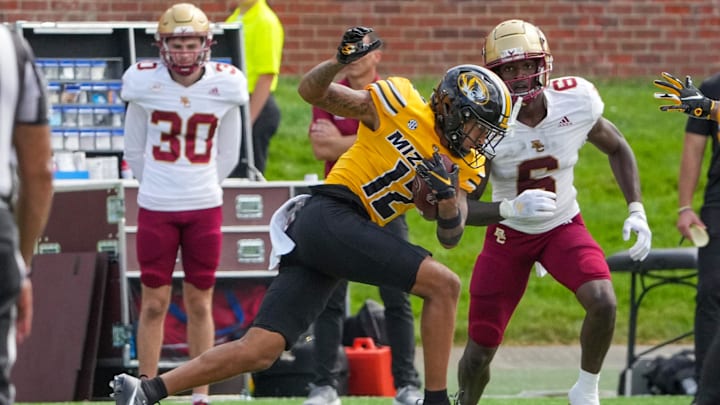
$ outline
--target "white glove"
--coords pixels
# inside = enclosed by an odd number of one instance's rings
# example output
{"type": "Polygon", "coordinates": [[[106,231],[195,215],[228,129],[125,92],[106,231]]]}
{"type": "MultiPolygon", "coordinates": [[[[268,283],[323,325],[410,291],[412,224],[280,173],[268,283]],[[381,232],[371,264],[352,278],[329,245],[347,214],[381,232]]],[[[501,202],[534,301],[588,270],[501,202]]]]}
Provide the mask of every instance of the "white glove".
{"type": "Polygon", "coordinates": [[[623,228],[623,240],[629,241],[631,230],[637,234],[637,241],[629,250],[629,254],[632,260],[637,261],[643,261],[648,255],[651,249],[652,234],[648,225],[643,205],[639,202],[633,202],[628,205],[629,213],[629,217],[625,220],[623,228]]]}
{"type": "Polygon", "coordinates": [[[549,217],[553,215],[556,208],[556,193],[540,189],[529,189],[524,191],[514,199],[510,200],[504,199],[500,204],[499,209],[499,213],[504,219],[513,218],[544,217],[549,217]]]}

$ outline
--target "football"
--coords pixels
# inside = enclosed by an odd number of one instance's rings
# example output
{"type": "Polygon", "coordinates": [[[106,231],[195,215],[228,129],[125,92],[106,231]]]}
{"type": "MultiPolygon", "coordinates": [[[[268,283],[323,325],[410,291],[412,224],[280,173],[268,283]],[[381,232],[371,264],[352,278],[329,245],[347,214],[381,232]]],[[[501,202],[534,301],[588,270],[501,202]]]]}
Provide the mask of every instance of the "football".
{"type": "MultiPolygon", "coordinates": [[[[435,220],[437,217],[437,208],[435,195],[427,184],[422,178],[422,177],[416,174],[412,184],[413,200],[416,207],[423,217],[428,220],[435,220]]],[[[444,165],[448,171],[452,170],[453,162],[446,154],[440,154],[443,160],[444,165]]]]}

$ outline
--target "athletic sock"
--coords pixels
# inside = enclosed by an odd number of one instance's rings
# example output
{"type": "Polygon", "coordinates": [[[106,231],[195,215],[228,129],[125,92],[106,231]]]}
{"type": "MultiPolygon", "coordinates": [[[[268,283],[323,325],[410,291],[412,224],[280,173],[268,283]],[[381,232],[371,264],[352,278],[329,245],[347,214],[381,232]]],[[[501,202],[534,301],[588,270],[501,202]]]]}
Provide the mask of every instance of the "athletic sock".
{"type": "Polygon", "coordinates": [[[141,389],[145,394],[148,400],[148,404],[154,404],[168,396],[168,392],[164,383],[160,377],[156,377],[151,379],[145,379],[141,381],[141,389]]]}
{"type": "Polygon", "coordinates": [[[599,380],[600,375],[590,373],[581,369],[579,372],[578,380],[568,393],[568,398],[571,405],[583,404],[592,405],[600,405],[598,392],[599,380]]]}
{"type": "Polygon", "coordinates": [[[191,403],[195,405],[196,404],[210,404],[210,399],[208,395],[207,394],[197,393],[192,393],[191,399],[191,403]]]}
{"type": "Polygon", "coordinates": [[[450,405],[446,389],[438,391],[429,391],[425,388],[424,394],[424,398],[423,405],[450,405]]]}

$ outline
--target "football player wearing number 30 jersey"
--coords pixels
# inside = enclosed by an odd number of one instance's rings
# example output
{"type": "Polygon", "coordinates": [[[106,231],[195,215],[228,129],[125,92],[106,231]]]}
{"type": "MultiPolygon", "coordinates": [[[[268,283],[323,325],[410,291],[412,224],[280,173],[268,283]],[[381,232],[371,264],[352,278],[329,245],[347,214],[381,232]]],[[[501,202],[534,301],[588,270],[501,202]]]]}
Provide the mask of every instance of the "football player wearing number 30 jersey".
{"type": "MultiPolygon", "coordinates": [[[[582,355],[578,380],[569,393],[570,405],[599,405],[598,380],[603,361],[612,339],[614,329],[616,300],[604,254],[583,223],[573,183],[573,172],[580,148],[588,141],[608,156],[611,169],[628,205],[629,215],[621,232],[627,241],[632,231],[637,234],[637,242],[628,250],[632,260],[644,260],[650,251],[651,236],[642,203],[638,170],[633,152],[617,128],[603,116],[603,102],[592,84],[580,77],[565,77],[549,80],[552,58],[544,35],[536,26],[520,20],[508,20],[495,27],[487,37],[484,48],[485,64],[503,79],[516,99],[523,99],[513,134],[496,147],[496,156],[487,169],[493,190],[493,201],[502,201],[499,222],[488,226],[482,251],[475,264],[470,286],[469,339],[459,365],[459,381],[463,405],[477,404],[489,379],[489,366],[502,339],[511,316],[526,289],[532,267],[537,263],[574,294],[586,312],[580,336],[582,355]],[[522,214],[541,203],[539,191],[555,193],[555,207],[532,215],[522,214]]],[[[487,225],[487,218],[476,214],[476,203],[470,202],[467,225],[487,225]]]]}
{"type": "MultiPolygon", "coordinates": [[[[141,270],[141,307],[137,335],[137,350],[140,374],[151,378],[157,375],[163,336],[163,325],[170,302],[173,272],[179,247],[181,251],[184,275],[183,292],[187,315],[187,340],[191,357],[196,357],[214,345],[214,327],[211,308],[216,269],[219,263],[222,237],[221,230],[222,182],[236,165],[239,157],[241,125],[240,106],[248,101],[247,83],[243,72],[231,65],[209,61],[213,40],[209,22],[202,10],[190,4],[182,3],[170,7],[159,20],[156,38],[161,60],[139,61],[124,73],[121,96],[128,104],[125,122],[125,157],[139,183],[138,204],[137,255],[141,270]]],[[[200,386],[193,391],[193,403],[208,403],[208,386],[200,386]]]]}

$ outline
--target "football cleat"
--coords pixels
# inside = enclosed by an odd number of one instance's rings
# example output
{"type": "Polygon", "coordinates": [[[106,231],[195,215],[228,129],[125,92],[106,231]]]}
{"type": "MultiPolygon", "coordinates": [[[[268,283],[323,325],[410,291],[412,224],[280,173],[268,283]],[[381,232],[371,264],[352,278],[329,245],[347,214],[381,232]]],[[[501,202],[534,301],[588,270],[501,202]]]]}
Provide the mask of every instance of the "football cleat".
{"type": "Polygon", "coordinates": [[[111,396],[115,401],[116,405],[150,405],[146,396],[141,387],[141,380],[135,377],[125,374],[121,374],[115,376],[109,384],[113,391],[111,396]]]}
{"type": "Polygon", "coordinates": [[[331,386],[327,385],[320,385],[320,386],[310,383],[310,392],[307,400],[302,405],[341,405],[341,401],[335,388],[331,386]]]}
{"type": "Polygon", "coordinates": [[[423,393],[416,387],[411,385],[407,385],[398,389],[395,397],[393,401],[393,405],[423,405],[424,401],[423,397],[423,393]]]}

